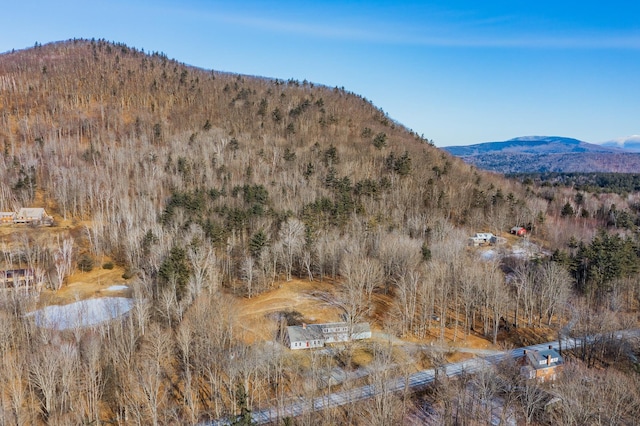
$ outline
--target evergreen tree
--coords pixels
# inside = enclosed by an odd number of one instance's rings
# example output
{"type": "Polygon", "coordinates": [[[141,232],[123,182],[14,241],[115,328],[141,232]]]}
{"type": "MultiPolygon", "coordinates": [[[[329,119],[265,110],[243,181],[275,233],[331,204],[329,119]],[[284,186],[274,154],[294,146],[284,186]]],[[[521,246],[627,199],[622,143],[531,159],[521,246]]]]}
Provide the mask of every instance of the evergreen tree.
{"type": "Polygon", "coordinates": [[[181,300],[186,291],[191,272],[185,249],[177,245],[172,247],[169,254],[162,263],[158,271],[161,285],[166,287],[170,285],[175,284],[176,299],[181,300]]]}
{"type": "Polygon", "coordinates": [[[251,411],[248,406],[248,402],[247,398],[246,391],[243,384],[239,383],[237,387],[236,394],[236,400],[237,404],[240,409],[240,412],[236,418],[231,424],[235,426],[249,426],[255,424],[252,419],[251,415],[251,411]]]}
{"type": "Polygon", "coordinates": [[[261,253],[264,248],[268,246],[267,236],[263,230],[260,230],[254,234],[250,240],[249,245],[249,249],[251,256],[255,259],[259,258],[261,253]]]}
{"type": "Polygon", "coordinates": [[[574,216],[575,213],[573,208],[569,202],[567,202],[563,207],[561,212],[561,216],[564,217],[570,217],[574,216]]]}
{"type": "Polygon", "coordinates": [[[579,290],[588,295],[601,295],[612,290],[611,284],[615,279],[637,273],[638,269],[638,261],[637,248],[633,241],[627,238],[623,238],[616,234],[612,235],[601,229],[589,245],[581,243],[573,259],[573,269],[579,290]]]}

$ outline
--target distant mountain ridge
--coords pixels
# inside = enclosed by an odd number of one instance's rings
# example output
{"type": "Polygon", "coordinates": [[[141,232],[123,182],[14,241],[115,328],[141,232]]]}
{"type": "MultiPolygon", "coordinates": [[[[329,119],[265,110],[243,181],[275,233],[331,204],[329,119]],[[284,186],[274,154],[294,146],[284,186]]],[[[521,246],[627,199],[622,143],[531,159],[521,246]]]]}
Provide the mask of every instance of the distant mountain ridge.
{"type": "Polygon", "coordinates": [[[465,146],[457,146],[445,147],[444,149],[456,156],[463,156],[476,155],[501,152],[502,153],[551,154],[593,152],[622,152],[622,150],[613,146],[603,146],[589,143],[571,138],[555,136],[527,136],[510,139],[506,141],[498,142],[488,142],[465,146]]]}
{"type": "Polygon", "coordinates": [[[640,152],[631,152],[622,148],[618,142],[607,145],[592,144],[572,138],[556,136],[524,136],[500,142],[489,142],[465,146],[454,146],[442,148],[450,153],[461,158],[466,162],[482,169],[503,173],[572,172],[597,172],[640,173],[640,152]]]}

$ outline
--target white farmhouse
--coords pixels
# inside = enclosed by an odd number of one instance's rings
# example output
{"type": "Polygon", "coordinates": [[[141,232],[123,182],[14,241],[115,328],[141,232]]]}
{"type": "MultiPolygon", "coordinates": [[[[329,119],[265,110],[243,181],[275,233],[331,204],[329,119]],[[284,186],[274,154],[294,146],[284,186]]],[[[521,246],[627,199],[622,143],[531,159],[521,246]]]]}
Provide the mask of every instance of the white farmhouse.
{"type": "Polygon", "coordinates": [[[469,239],[469,245],[476,246],[484,245],[489,244],[495,244],[497,238],[494,234],[490,233],[477,233],[469,239]]]}
{"type": "Polygon", "coordinates": [[[348,323],[344,322],[337,323],[315,324],[304,324],[300,326],[287,326],[287,337],[290,348],[294,350],[323,347],[328,343],[344,342],[354,340],[359,340],[371,338],[371,331],[368,323],[360,323],[352,325],[350,333],[348,323]]]}
{"type": "Polygon", "coordinates": [[[14,223],[37,224],[52,224],[53,218],[47,214],[44,208],[21,208],[15,216],[14,223]]]}

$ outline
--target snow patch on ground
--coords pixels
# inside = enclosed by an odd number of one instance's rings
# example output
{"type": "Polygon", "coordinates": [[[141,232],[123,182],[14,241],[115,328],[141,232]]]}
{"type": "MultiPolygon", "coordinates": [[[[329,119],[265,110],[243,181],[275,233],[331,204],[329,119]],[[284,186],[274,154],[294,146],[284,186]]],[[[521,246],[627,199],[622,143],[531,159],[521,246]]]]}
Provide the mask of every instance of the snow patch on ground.
{"type": "Polygon", "coordinates": [[[509,247],[504,247],[497,249],[492,248],[483,250],[479,252],[479,255],[482,260],[487,261],[495,259],[499,259],[508,256],[512,256],[521,259],[530,259],[543,256],[549,256],[552,254],[547,251],[543,250],[537,245],[528,241],[523,241],[513,245],[510,249],[509,247]]]}
{"type": "Polygon", "coordinates": [[[531,257],[531,254],[529,250],[525,248],[521,247],[514,247],[512,251],[512,255],[515,257],[523,259],[530,257],[531,257]]]}
{"type": "Polygon", "coordinates": [[[89,299],[80,301],[65,305],[52,305],[30,313],[29,316],[33,316],[37,325],[41,327],[63,330],[72,329],[78,327],[89,327],[97,325],[110,320],[118,318],[128,313],[133,308],[133,300],[128,298],[118,297],[105,297],[107,298],[89,299]]]}
{"type": "Polygon", "coordinates": [[[496,251],[492,250],[487,250],[482,253],[481,256],[484,260],[489,260],[494,259],[497,255],[496,251]]]}
{"type": "Polygon", "coordinates": [[[113,285],[105,289],[105,291],[118,291],[127,290],[129,287],[125,285],[113,285]]]}

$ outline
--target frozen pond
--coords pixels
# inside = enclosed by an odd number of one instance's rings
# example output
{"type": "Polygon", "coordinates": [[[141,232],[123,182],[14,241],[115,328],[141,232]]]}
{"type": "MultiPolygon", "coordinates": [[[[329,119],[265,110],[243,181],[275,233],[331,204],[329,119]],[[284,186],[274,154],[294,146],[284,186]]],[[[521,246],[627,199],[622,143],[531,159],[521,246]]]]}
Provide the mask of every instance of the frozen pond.
{"type": "Polygon", "coordinates": [[[88,327],[98,325],[104,322],[121,317],[130,311],[133,305],[133,300],[128,298],[120,297],[104,297],[106,298],[89,299],[80,301],[65,305],[53,305],[30,313],[27,315],[35,317],[35,321],[38,326],[60,330],[65,330],[80,327],[88,327]]]}

